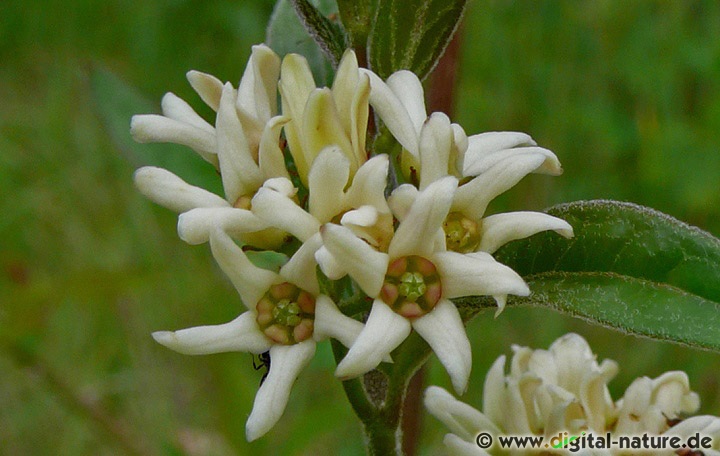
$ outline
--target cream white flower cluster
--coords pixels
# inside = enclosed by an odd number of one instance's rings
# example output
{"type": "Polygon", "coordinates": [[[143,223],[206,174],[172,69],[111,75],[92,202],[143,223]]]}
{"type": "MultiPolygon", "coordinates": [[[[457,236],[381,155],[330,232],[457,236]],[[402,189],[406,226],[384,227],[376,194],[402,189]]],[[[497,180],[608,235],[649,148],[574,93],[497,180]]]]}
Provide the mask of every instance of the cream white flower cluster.
{"type": "MultiPolygon", "coordinates": [[[[614,403],[606,385],[618,372],[617,362],[606,360],[599,364],[587,343],[580,335],[570,333],[558,339],[546,350],[515,346],[509,374],[505,375],[505,356],[500,356],[491,367],[486,377],[483,395],[483,412],[457,400],[442,388],[433,386],[426,390],[425,403],[430,413],[447,425],[452,433],[445,436],[444,443],[452,455],[474,455],[505,454],[497,447],[487,450],[479,448],[475,441],[479,432],[488,432],[492,435],[543,436],[548,439],[566,432],[570,435],[579,435],[585,431],[604,436],[609,431],[613,436],[674,435],[686,439],[698,432],[713,439],[715,449],[720,448],[720,418],[709,416],[696,416],[676,422],[680,417],[697,411],[700,402],[697,394],[691,391],[687,375],[680,371],[667,372],[654,379],[642,377],[632,382],[621,399],[614,403]]],[[[586,450],[580,454],[625,454],[618,450],[586,450]]],[[[543,449],[543,454],[569,454],[566,450],[543,449]]],[[[720,451],[703,449],[705,455],[720,455],[720,451]]],[[[509,454],[527,454],[530,450],[512,450],[509,454]]],[[[676,454],[671,450],[665,452],[658,450],[652,454],[676,454]]]]}
{"type": "Polygon", "coordinates": [[[355,55],[349,50],[341,61],[331,88],[317,88],[305,58],[291,54],[281,59],[265,45],[255,46],[238,88],[206,74],[190,71],[187,78],[200,97],[217,113],[214,126],[205,121],[188,104],[169,92],[162,100],[163,115],[137,115],[132,120],[131,133],[139,142],[172,142],[189,146],[219,170],[225,198],[189,184],[167,170],[149,166],[136,171],[135,180],[140,191],[152,200],[179,213],[178,235],[189,244],[209,243],[215,259],[236,288],[248,311],[229,323],[152,334],[160,344],[189,355],[241,350],[257,354],[269,351],[271,362],[268,376],[259,389],[246,431],[249,441],[264,435],[283,413],[294,379],[314,354],[316,341],[334,337],[350,349],[335,373],[341,380],[359,376],[390,360],[392,351],[414,330],[429,343],[448,372],[457,392],[465,391],[471,366],[470,346],[462,320],[451,299],[471,295],[492,295],[502,311],[507,294],[528,295],[530,290],[519,275],[490,256],[503,243],[549,229],[570,237],[573,229],[562,220],[541,213],[521,212],[484,216],[489,202],[531,172],[559,175],[561,168],[553,152],[538,147],[526,134],[503,132],[469,136],[440,112],[427,115],[422,87],[416,75],[402,70],[384,82],[372,72],[359,68],[355,55]],[[401,166],[404,184],[387,192],[390,158],[381,151],[369,158],[366,142],[370,105],[403,148],[401,166]],[[349,276],[373,303],[365,324],[342,313],[331,296],[321,294],[316,266],[332,281],[349,276]],[[244,249],[272,250],[284,245],[301,245],[278,273],[260,268],[251,262],[244,249]]]}

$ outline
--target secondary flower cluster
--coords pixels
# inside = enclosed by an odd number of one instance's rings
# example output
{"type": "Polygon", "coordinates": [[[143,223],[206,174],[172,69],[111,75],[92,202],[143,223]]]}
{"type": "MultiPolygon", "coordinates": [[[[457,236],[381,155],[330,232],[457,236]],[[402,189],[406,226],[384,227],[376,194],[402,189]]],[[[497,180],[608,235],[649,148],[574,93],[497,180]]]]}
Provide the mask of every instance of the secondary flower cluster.
{"type": "MultiPolygon", "coordinates": [[[[571,333],[558,339],[546,350],[515,346],[509,374],[505,375],[505,356],[499,356],[486,376],[483,395],[483,412],[479,411],[455,399],[450,393],[439,387],[428,387],[425,397],[425,404],[430,413],[447,425],[453,433],[445,435],[445,444],[452,455],[487,455],[497,453],[492,449],[488,452],[478,447],[475,440],[480,431],[496,435],[544,436],[547,440],[566,431],[570,437],[586,432],[604,436],[607,431],[615,436],[660,435],[676,435],[684,440],[698,432],[703,436],[713,438],[713,448],[720,449],[720,418],[709,416],[697,416],[681,420],[683,416],[698,411],[699,401],[698,395],[690,390],[688,378],[684,372],[676,371],[667,372],[654,379],[642,377],[632,382],[621,399],[613,402],[606,384],[618,373],[617,362],[606,360],[599,364],[587,343],[581,336],[571,333]]],[[[625,454],[618,450],[585,450],[584,454],[625,454]]],[[[542,448],[542,454],[567,454],[567,450],[542,448]]],[[[704,455],[720,455],[720,451],[704,449],[704,455]]],[[[656,450],[653,454],[675,454],[671,450],[664,452],[656,450]]],[[[526,454],[531,450],[525,449],[510,454],[526,454]]]]}
{"type": "Polygon", "coordinates": [[[573,230],[566,222],[542,213],[522,212],[484,216],[489,202],[531,172],[559,175],[562,171],[556,156],[522,133],[498,132],[469,136],[442,113],[427,115],[421,83],[413,73],[401,70],[384,81],[369,70],[359,68],[355,55],[349,50],[339,64],[332,88],[317,88],[307,62],[300,55],[289,54],[281,60],[268,46],[255,46],[238,88],[199,71],[187,73],[190,83],[205,103],[217,113],[214,126],[207,122],[185,102],[169,92],[162,100],[163,115],[138,115],[132,119],[131,133],[139,142],[172,142],[189,146],[215,167],[223,180],[224,198],[189,184],[165,169],[142,167],[135,174],[136,185],[148,198],[179,213],[178,235],[191,245],[209,242],[214,258],[235,286],[247,310],[230,323],[154,333],[156,341],[183,354],[203,354],[227,351],[270,352],[270,372],[259,390],[246,428],[249,441],[266,433],[282,415],[295,377],[314,355],[316,341],[334,337],[350,349],[335,373],[342,379],[357,377],[392,359],[390,354],[414,330],[429,343],[446,369],[457,392],[465,391],[471,366],[470,344],[452,298],[474,295],[493,295],[502,311],[507,295],[529,295],[529,288],[515,272],[494,260],[491,254],[504,243],[550,229],[569,237],[573,230]],[[344,314],[332,296],[322,295],[317,266],[330,281],[349,276],[373,304],[365,323],[344,314]],[[378,150],[371,156],[365,147],[370,106],[403,148],[393,181],[408,182],[386,191],[391,158],[378,150]],[[278,272],[264,269],[252,263],[245,251],[286,249],[298,245],[278,272]]]}

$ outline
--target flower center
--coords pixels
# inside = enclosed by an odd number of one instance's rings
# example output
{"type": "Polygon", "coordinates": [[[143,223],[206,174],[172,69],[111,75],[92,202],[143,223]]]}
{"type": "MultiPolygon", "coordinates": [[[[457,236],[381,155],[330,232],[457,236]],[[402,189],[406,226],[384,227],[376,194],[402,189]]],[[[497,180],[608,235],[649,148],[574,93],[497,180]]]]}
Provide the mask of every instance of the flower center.
{"type": "Polygon", "coordinates": [[[287,345],[295,344],[308,339],[312,336],[314,327],[315,299],[311,294],[288,282],[273,285],[258,303],[256,307],[257,313],[256,321],[264,334],[278,344],[287,345]]]}
{"type": "Polygon", "coordinates": [[[432,310],[440,299],[442,292],[442,287],[439,274],[434,264],[430,261],[420,256],[412,255],[393,260],[389,265],[381,291],[381,299],[399,314],[407,318],[417,318],[426,314],[432,310]]]}
{"type": "Polygon", "coordinates": [[[480,222],[469,219],[459,212],[450,212],[442,226],[446,236],[446,247],[450,250],[462,253],[474,252],[480,243],[482,237],[481,230],[481,220],[480,222]]]}

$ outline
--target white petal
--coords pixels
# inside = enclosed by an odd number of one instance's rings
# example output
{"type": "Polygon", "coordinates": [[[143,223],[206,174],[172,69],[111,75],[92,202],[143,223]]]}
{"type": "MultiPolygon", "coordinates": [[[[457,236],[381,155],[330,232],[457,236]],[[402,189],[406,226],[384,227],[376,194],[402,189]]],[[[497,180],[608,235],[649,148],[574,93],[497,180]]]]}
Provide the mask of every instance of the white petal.
{"type": "Polygon", "coordinates": [[[290,178],[286,168],[283,153],[279,146],[279,141],[281,129],[290,119],[282,116],[275,116],[265,125],[259,145],[258,160],[258,164],[262,174],[265,179],[279,177],[290,178]]]}
{"type": "Polygon", "coordinates": [[[324,88],[314,90],[309,97],[305,109],[302,126],[304,135],[303,149],[304,153],[303,159],[298,162],[298,173],[303,174],[308,172],[301,169],[305,166],[310,169],[318,155],[326,148],[332,146],[339,148],[349,161],[352,175],[356,172],[358,164],[355,157],[349,137],[343,129],[330,89],[324,88]]]}
{"type": "Polygon", "coordinates": [[[431,259],[438,269],[442,281],[443,297],[450,299],[465,296],[499,295],[510,294],[521,296],[528,296],[530,291],[521,277],[510,268],[496,261],[488,254],[480,252],[472,254],[462,254],[455,252],[437,252],[431,259]]]}
{"type": "Polygon", "coordinates": [[[375,111],[401,145],[412,154],[416,157],[419,157],[418,143],[419,129],[417,131],[409,113],[406,108],[396,94],[374,73],[369,70],[364,69],[360,69],[361,72],[369,77],[371,86],[370,99],[370,103],[373,107],[375,111]]]}
{"type": "Polygon", "coordinates": [[[254,45],[252,49],[252,53],[238,88],[237,107],[259,120],[261,124],[265,123],[275,114],[277,103],[277,83],[280,71],[280,58],[268,47],[264,45],[254,45]]]}
{"type": "Polygon", "coordinates": [[[529,173],[538,168],[544,161],[544,156],[537,154],[522,154],[508,158],[500,162],[485,172],[476,177],[469,182],[459,187],[455,194],[452,210],[461,212],[471,219],[481,219],[490,201],[516,184],[529,173]]]}
{"type": "Polygon", "coordinates": [[[251,211],[229,207],[222,208],[196,208],[181,214],[178,220],[178,235],[184,241],[192,245],[196,245],[208,242],[211,231],[217,228],[234,235],[262,230],[268,226],[251,211]]]}
{"type": "MultiPolygon", "coordinates": [[[[364,327],[364,324],[341,313],[333,301],[325,295],[321,295],[317,297],[315,313],[315,321],[313,335],[314,339],[318,341],[330,338],[336,339],[346,347],[350,348],[354,343],[364,327]]],[[[392,358],[388,354],[383,360],[383,362],[392,362],[392,358]]]]}
{"type": "Polygon", "coordinates": [[[344,129],[347,136],[350,137],[352,128],[351,129],[352,106],[359,79],[358,63],[355,53],[348,48],[345,52],[338,66],[332,86],[332,95],[338,111],[344,129]]]}
{"type": "Polygon", "coordinates": [[[483,412],[493,423],[501,424],[502,418],[506,412],[505,376],[504,372],[506,359],[505,355],[502,355],[494,362],[486,375],[483,390],[483,412]]]}
{"type": "Polygon", "coordinates": [[[392,74],[387,80],[387,85],[397,97],[407,112],[412,122],[416,135],[420,135],[421,128],[426,120],[427,116],[424,98],[424,93],[422,85],[418,78],[413,72],[405,70],[401,70],[392,74]]]}
{"type": "Polygon", "coordinates": [[[181,213],[199,207],[228,207],[228,203],[221,197],[198,187],[189,184],[171,172],[161,168],[147,166],[137,170],[134,175],[135,184],[141,193],[151,200],[174,211],[181,213]]]}
{"type": "Polygon", "coordinates": [[[450,164],[451,168],[450,171],[455,175],[460,175],[464,176],[463,171],[463,165],[465,161],[465,156],[469,143],[467,135],[464,130],[460,125],[453,123],[451,126],[453,130],[453,136],[454,158],[452,154],[450,164]]]}
{"type": "Polygon", "coordinates": [[[287,281],[315,295],[319,294],[319,287],[316,274],[316,265],[315,254],[322,244],[322,240],[319,233],[316,233],[303,243],[286,264],[280,269],[280,275],[287,281]]]}
{"type": "Polygon", "coordinates": [[[344,214],[341,219],[341,225],[352,228],[352,226],[365,227],[369,227],[377,223],[378,217],[378,211],[374,206],[362,206],[354,210],[349,211],[344,214]]]}
{"type": "Polygon", "coordinates": [[[462,320],[457,309],[452,302],[446,299],[442,299],[431,312],[413,321],[412,326],[422,338],[426,340],[450,375],[455,391],[459,394],[464,394],[470,373],[472,363],[471,348],[462,320]]]}
{"type": "Polygon", "coordinates": [[[333,255],[329,252],[325,246],[323,246],[315,252],[315,258],[323,273],[329,280],[338,280],[346,275],[347,275],[347,270],[343,267],[341,263],[337,261],[333,255]]]}
{"type": "Polygon", "coordinates": [[[205,130],[210,134],[215,135],[215,128],[207,122],[195,112],[189,104],[172,93],[166,93],[163,97],[161,103],[163,114],[167,117],[193,126],[205,130]]]}
{"type": "Polygon", "coordinates": [[[234,105],[235,96],[233,87],[228,83],[224,87],[217,118],[216,127],[217,134],[218,154],[222,178],[227,200],[233,204],[240,196],[249,196],[262,184],[263,179],[258,166],[254,160],[234,105]]]}
{"type": "Polygon", "coordinates": [[[207,131],[189,124],[158,115],[134,115],[131,120],[131,134],[134,140],[141,143],[161,143],[166,142],[184,145],[193,149],[207,161],[215,164],[216,144],[215,136],[207,131]]]}
{"type": "Polygon", "coordinates": [[[385,197],[385,189],[387,185],[387,177],[389,166],[389,160],[387,154],[382,154],[373,157],[362,165],[353,178],[351,186],[348,190],[346,196],[347,207],[357,208],[363,205],[372,205],[382,212],[388,211],[388,207],[385,197]]]}
{"type": "Polygon", "coordinates": [[[290,122],[286,124],[284,129],[288,144],[303,183],[307,185],[307,173],[310,165],[305,158],[306,152],[304,151],[302,127],[305,108],[310,94],[315,88],[313,77],[306,59],[298,54],[288,54],[283,58],[281,66],[281,78],[278,85],[281,96],[283,115],[290,118],[290,122]]]}
{"type": "Polygon", "coordinates": [[[527,134],[518,132],[488,132],[474,135],[468,137],[468,144],[462,171],[465,176],[478,174],[488,167],[481,164],[491,156],[500,156],[503,154],[495,154],[500,151],[509,152],[506,150],[526,146],[537,146],[536,142],[527,134]],[[474,174],[470,172],[476,169],[479,170],[474,174]]]}
{"type": "Polygon", "coordinates": [[[479,411],[467,404],[456,399],[448,392],[444,389],[436,386],[431,386],[426,389],[424,397],[424,403],[429,412],[449,428],[452,433],[467,441],[473,441],[480,430],[488,431],[499,434],[501,430],[479,411]]]}
{"type": "Polygon", "coordinates": [[[401,343],[406,339],[411,330],[411,324],[407,319],[396,313],[381,300],[375,299],[369,317],[363,329],[343,360],[338,364],[335,375],[344,380],[363,375],[376,367],[401,343]]]}
{"type": "Polygon", "coordinates": [[[176,331],[159,331],[152,334],[153,338],[159,343],[177,352],[189,355],[209,354],[236,351],[248,352],[258,354],[268,350],[271,344],[269,340],[259,329],[255,320],[256,316],[254,312],[245,312],[231,322],[219,325],[194,327],[176,331]]]}
{"type": "Polygon", "coordinates": [[[320,224],[314,217],[305,211],[287,196],[265,186],[258,190],[252,201],[252,211],[269,225],[291,233],[300,240],[304,242],[319,230],[320,224]]]}
{"type": "Polygon", "coordinates": [[[356,162],[352,169],[357,169],[368,160],[368,153],[366,150],[366,144],[367,128],[369,117],[369,109],[370,83],[369,78],[365,75],[360,75],[359,82],[352,101],[350,138],[356,162]]]}
{"type": "Polygon", "coordinates": [[[535,155],[543,157],[544,159],[537,168],[531,171],[536,173],[554,175],[556,176],[562,174],[563,170],[559,161],[555,154],[549,150],[539,147],[522,147],[511,149],[503,149],[496,151],[484,156],[479,156],[471,153],[471,151],[466,152],[465,159],[465,165],[463,171],[463,175],[468,176],[475,176],[485,172],[502,161],[526,154],[535,155]]]}
{"type": "Polygon", "coordinates": [[[350,162],[338,147],[328,147],[322,151],[312,165],[308,176],[309,186],[309,212],[322,224],[330,221],[344,210],[344,189],[348,182],[350,170],[350,162]]]}
{"type": "Polygon", "coordinates": [[[279,281],[279,276],[273,272],[257,267],[251,263],[240,247],[225,233],[216,229],[210,233],[209,241],[214,258],[236,288],[244,304],[250,309],[254,309],[257,303],[266,292],[272,284],[279,281]]]}
{"type": "Polygon", "coordinates": [[[448,175],[450,156],[453,138],[453,133],[449,118],[444,113],[433,113],[423,126],[420,135],[420,144],[419,142],[421,164],[420,171],[420,190],[424,190],[429,184],[447,175],[448,175]]]}
{"type": "Polygon", "coordinates": [[[222,82],[214,76],[204,73],[192,70],[187,73],[186,76],[191,85],[205,103],[215,111],[217,111],[219,107],[223,88],[222,82]]]}
{"type": "Polygon", "coordinates": [[[492,254],[501,246],[513,240],[522,239],[543,231],[553,230],[564,237],[569,238],[573,237],[573,228],[562,219],[538,212],[514,212],[494,215],[482,219],[480,250],[492,254]]]}
{"type": "Polygon", "coordinates": [[[418,189],[414,185],[408,184],[403,184],[396,188],[392,193],[388,199],[388,204],[397,219],[402,222],[406,216],[416,199],[419,193],[418,189]]]}
{"type": "Polygon", "coordinates": [[[388,248],[388,253],[392,259],[410,255],[416,255],[428,257],[432,254],[434,243],[427,240],[433,239],[441,228],[450,208],[457,185],[457,179],[452,176],[448,176],[434,182],[419,194],[406,217],[400,224],[388,248]]]}
{"type": "Polygon", "coordinates": [[[297,344],[288,346],[274,345],[270,350],[271,363],[268,374],[257,393],[251,414],[246,424],[246,437],[248,441],[253,441],[267,433],[277,422],[283,414],[288,401],[291,389],[299,373],[310,361],[314,355],[316,346],[315,341],[311,339],[297,344]]]}
{"type": "Polygon", "coordinates": [[[357,283],[368,296],[374,297],[379,294],[388,267],[388,255],[377,251],[352,233],[348,228],[332,224],[324,224],[320,230],[325,247],[357,283]]]}

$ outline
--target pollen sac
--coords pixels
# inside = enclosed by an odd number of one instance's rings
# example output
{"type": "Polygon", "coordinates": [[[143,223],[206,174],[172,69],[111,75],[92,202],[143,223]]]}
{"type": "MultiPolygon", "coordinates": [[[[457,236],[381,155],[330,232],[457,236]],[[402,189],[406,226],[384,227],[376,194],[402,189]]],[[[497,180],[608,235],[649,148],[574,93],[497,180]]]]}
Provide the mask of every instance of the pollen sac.
{"type": "Polygon", "coordinates": [[[467,253],[475,251],[480,243],[482,237],[481,228],[481,222],[475,221],[468,218],[459,212],[450,212],[442,226],[446,236],[446,249],[461,253],[467,253]]]}
{"type": "Polygon", "coordinates": [[[309,293],[288,282],[273,285],[258,303],[256,307],[257,315],[256,321],[264,334],[278,344],[287,345],[296,344],[312,337],[314,326],[315,306],[316,302],[314,297],[309,293]]]}
{"type": "Polygon", "coordinates": [[[442,288],[439,274],[434,264],[425,258],[413,255],[399,258],[390,262],[381,291],[381,299],[399,314],[407,318],[419,318],[432,310],[441,298],[442,288]]]}

